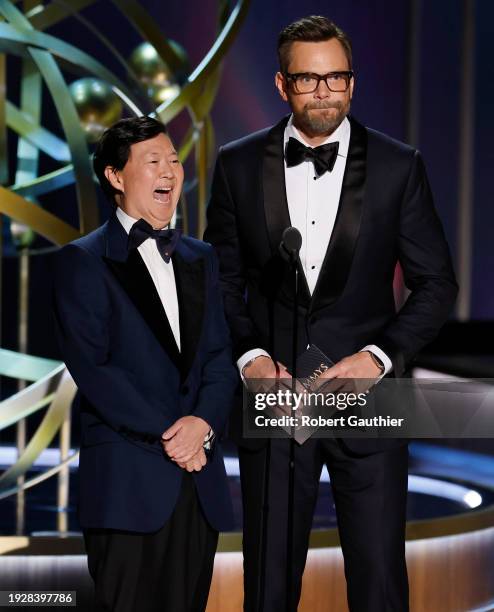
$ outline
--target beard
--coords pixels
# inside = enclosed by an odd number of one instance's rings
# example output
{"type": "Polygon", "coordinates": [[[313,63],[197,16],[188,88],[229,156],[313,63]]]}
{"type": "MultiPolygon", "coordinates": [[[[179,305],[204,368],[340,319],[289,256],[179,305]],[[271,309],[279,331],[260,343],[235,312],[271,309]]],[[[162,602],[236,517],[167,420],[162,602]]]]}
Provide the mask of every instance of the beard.
{"type": "Polygon", "coordinates": [[[346,103],[339,101],[333,102],[312,102],[306,104],[300,113],[294,113],[294,122],[296,126],[300,127],[302,131],[313,136],[329,135],[334,132],[344,119],[349,112],[350,108],[350,100],[346,103]],[[315,109],[333,109],[337,112],[313,112],[315,109]]]}

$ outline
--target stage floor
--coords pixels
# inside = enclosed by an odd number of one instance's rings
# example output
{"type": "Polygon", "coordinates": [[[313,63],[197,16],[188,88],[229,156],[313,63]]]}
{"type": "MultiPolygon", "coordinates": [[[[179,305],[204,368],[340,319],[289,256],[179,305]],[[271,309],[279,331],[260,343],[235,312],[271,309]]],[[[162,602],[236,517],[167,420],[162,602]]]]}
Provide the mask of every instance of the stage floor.
{"type": "MultiPolygon", "coordinates": [[[[494,457],[422,443],[411,443],[410,448],[410,465],[409,492],[407,513],[409,521],[423,520],[462,514],[494,504],[494,457]]],[[[56,531],[58,510],[55,504],[57,480],[53,477],[26,491],[25,535],[56,531]]],[[[324,468],[313,523],[313,529],[328,529],[336,526],[336,517],[328,474],[324,468]]],[[[237,461],[234,448],[226,444],[225,458],[235,512],[235,531],[241,531],[242,521],[241,495],[237,461]]],[[[0,535],[7,536],[16,534],[16,505],[15,496],[0,501],[0,535]]],[[[76,465],[70,469],[70,493],[68,513],[68,529],[72,532],[80,532],[76,510],[77,504],[78,474],[76,465]]],[[[29,476],[33,476],[57,460],[57,450],[53,450],[43,455],[35,468],[29,476]]],[[[4,447],[0,449],[0,458],[8,459],[9,453],[4,447]]],[[[1,465],[2,469],[9,466],[1,465]]]]}

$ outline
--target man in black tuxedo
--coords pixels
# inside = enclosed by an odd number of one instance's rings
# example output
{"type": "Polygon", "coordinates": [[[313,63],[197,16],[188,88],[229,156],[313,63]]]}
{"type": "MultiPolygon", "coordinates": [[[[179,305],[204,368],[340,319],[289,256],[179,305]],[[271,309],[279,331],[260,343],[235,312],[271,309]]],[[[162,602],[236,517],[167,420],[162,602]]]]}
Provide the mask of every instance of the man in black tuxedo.
{"type": "MultiPolygon", "coordinates": [[[[457,287],[444,234],[434,207],[420,152],[358,123],[349,114],[354,85],[350,40],[336,25],[323,17],[306,17],[282,30],[278,43],[280,69],[275,79],[279,93],[293,111],[276,125],[221,147],[214,175],[205,239],[212,243],[219,255],[221,280],[237,365],[244,379],[275,378],[277,361],[281,377],[290,377],[285,367],[291,361],[292,297],[287,265],[278,254],[284,228],[295,226],[303,238],[300,255],[302,274],[298,299],[298,347],[314,344],[336,363],[322,377],[378,380],[383,375],[400,377],[415,355],[434,337],[447,318],[456,297],[457,287]],[[397,314],[393,294],[393,275],[399,261],[410,296],[397,314]]],[[[232,429],[238,440],[244,511],[244,608],[247,612],[297,610],[321,468],[326,463],[330,474],[345,565],[349,607],[352,612],[400,612],[408,609],[408,587],[405,558],[405,535],[408,449],[405,441],[370,439],[311,439],[295,449],[295,469],[292,586],[286,584],[287,524],[288,440],[242,440],[239,411],[232,420],[232,429]],[[267,514],[262,512],[265,487],[267,491],[267,514]]]]}
{"type": "Polygon", "coordinates": [[[121,120],[104,133],[95,153],[94,169],[106,194],[118,206],[106,224],[61,249],[55,258],[54,310],[57,335],[63,357],[81,393],[81,429],[79,515],[88,555],[88,568],[95,582],[98,609],[120,612],[202,612],[206,608],[219,530],[232,528],[232,513],[225,468],[217,440],[226,422],[238,376],[232,364],[230,342],[218,281],[218,264],[211,246],[167,228],[175,211],[183,183],[183,169],[164,125],[148,117],[121,120]]]}

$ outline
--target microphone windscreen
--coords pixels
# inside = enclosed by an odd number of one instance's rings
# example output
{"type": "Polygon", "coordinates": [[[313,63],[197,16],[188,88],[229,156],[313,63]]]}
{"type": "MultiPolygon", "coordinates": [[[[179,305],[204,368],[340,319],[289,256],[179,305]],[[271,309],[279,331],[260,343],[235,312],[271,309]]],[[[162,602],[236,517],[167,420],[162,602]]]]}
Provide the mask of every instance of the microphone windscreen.
{"type": "Polygon", "coordinates": [[[298,229],[294,227],[289,227],[284,230],[282,238],[283,243],[286,250],[290,252],[299,252],[302,245],[302,237],[298,229]]]}

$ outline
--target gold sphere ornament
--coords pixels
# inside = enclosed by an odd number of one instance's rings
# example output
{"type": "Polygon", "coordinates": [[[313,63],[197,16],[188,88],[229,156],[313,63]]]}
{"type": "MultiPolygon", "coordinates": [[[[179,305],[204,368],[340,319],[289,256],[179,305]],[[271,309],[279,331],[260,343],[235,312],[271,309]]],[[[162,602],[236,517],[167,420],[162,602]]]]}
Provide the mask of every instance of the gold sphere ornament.
{"type": "Polygon", "coordinates": [[[123,109],[123,105],[119,97],[115,94],[110,85],[99,79],[93,78],[82,78],[72,83],[69,87],[69,91],[74,103],[87,138],[89,142],[96,142],[107,128],[121,118],[123,109]]]}
{"type": "Polygon", "coordinates": [[[189,64],[186,52],[179,44],[170,39],[169,44],[173,51],[174,57],[173,65],[168,66],[159,55],[154,47],[148,42],[143,42],[135,48],[129,59],[129,63],[138,80],[145,88],[148,95],[158,105],[174,97],[180,93],[180,85],[186,78],[189,68],[189,64]]]}

